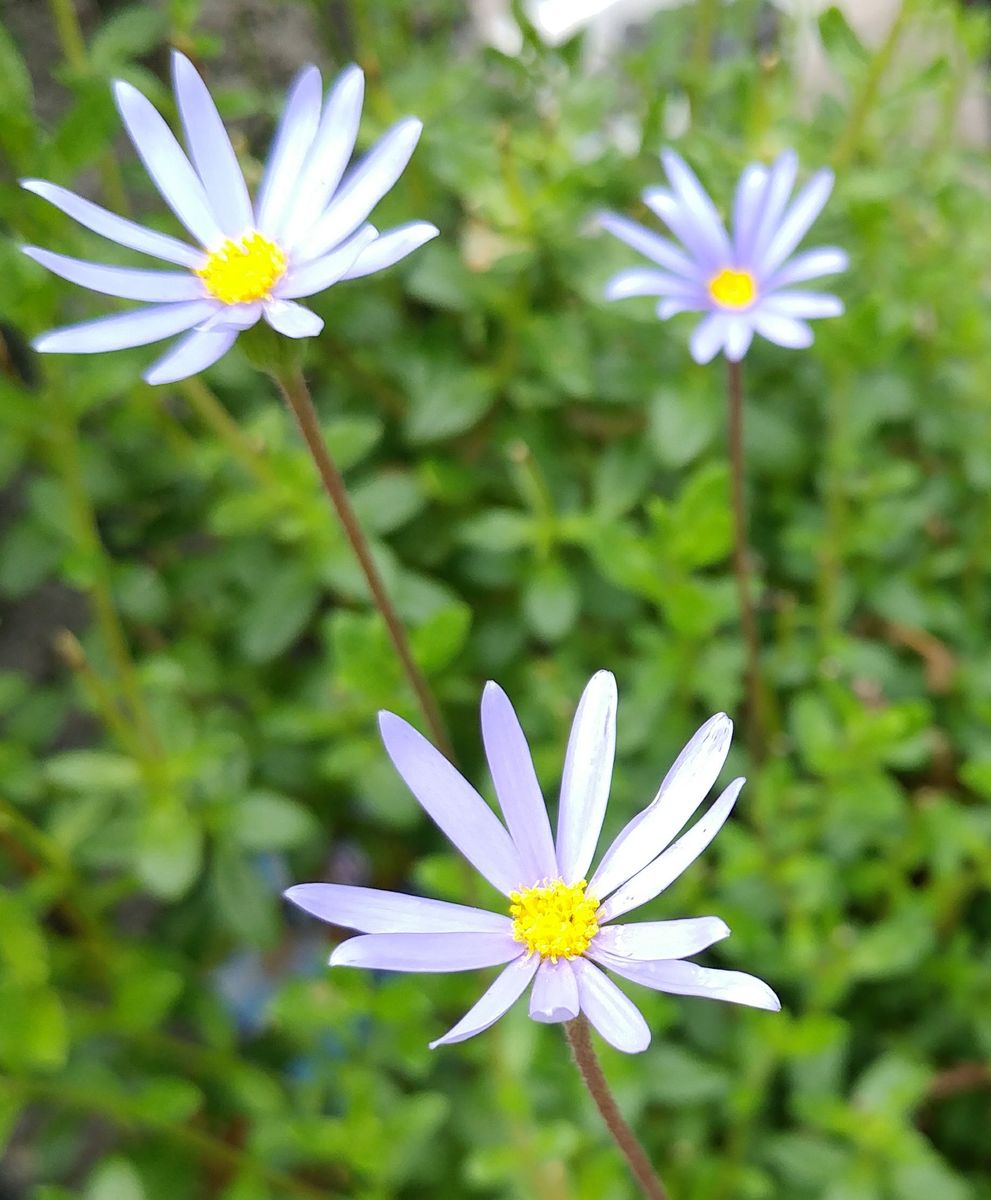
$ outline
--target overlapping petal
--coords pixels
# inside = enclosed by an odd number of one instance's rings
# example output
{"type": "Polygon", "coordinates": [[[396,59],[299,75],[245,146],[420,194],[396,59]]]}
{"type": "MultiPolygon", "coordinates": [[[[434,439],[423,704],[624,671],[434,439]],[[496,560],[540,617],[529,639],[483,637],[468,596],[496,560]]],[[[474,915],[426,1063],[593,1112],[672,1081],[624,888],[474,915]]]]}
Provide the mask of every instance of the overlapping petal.
{"type": "Polygon", "coordinates": [[[285,891],[285,896],[303,910],[327,922],[364,933],[395,933],[402,932],[425,933],[459,932],[468,933],[506,933],[511,931],[511,921],[507,916],[468,906],[427,898],[384,891],[372,888],[324,883],[294,885],[285,891]]]}
{"type": "Polygon", "coordinates": [[[530,998],[529,1013],[533,1020],[543,1023],[558,1023],[573,1019],[578,1016],[580,1009],[578,985],[572,961],[563,958],[556,962],[546,959],[541,961],[535,976],[530,998]]]}
{"type": "Polygon", "coordinates": [[[101,293],[120,298],[163,303],[206,299],[206,292],[197,276],[186,273],[116,267],[73,258],[30,246],[24,246],[22,252],[59,277],[101,293]]]}
{"type": "Polygon", "coordinates": [[[45,333],[34,340],[33,347],[40,352],[55,353],[95,353],[138,346],[156,342],[189,329],[210,317],[218,309],[215,301],[199,300],[182,303],[159,305],[61,328],[45,333]]]}
{"type": "Polygon", "coordinates": [[[615,756],[617,695],[616,681],[611,672],[599,670],[585,688],[574,717],[566,754],[561,787],[556,843],[558,864],[564,882],[573,883],[585,877],[596,849],[607,805],[615,756]]]}
{"type": "Polygon", "coordinates": [[[523,948],[507,933],[475,932],[402,933],[369,933],[350,938],[335,948],[329,960],[331,966],[349,966],[391,971],[435,973],[457,972],[504,964],[520,957],[523,948]]]}
{"type": "Polygon", "coordinates": [[[505,968],[478,1001],[448,1033],[429,1044],[431,1049],[443,1045],[461,1042],[486,1030],[504,1015],[528,987],[540,965],[540,959],[536,956],[518,958],[505,968]]]}
{"type": "Polygon", "coordinates": [[[143,374],[143,378],[148,384],[157,385],[171,383],[188,377],[208,368],[220,359],[231,348],[239,333],[236,328],[225,327],[213,329],[194,329],[177,342],[148,369],[143,374]]]}
{"type": "Polygon", "coordinates": [[[650,1030],[640,1010],[611,980],[587,960],[579,959],[573,965],[577,981],[581,1010],[601,1036],[615,1048],[626,1053],[638,1053],[647,1049],[651,1039],[650,1030]]]}
{"type": "Polygon", "coordinates": [[[645,962],[603,954],[597,960],[610,970],[633,982],[663,992],[714,999],[774,1011],[780,1011],[780,1001],[770,987],[758,978],[745,973],[704,967],[694,963],[680,960],[645,962]]]}

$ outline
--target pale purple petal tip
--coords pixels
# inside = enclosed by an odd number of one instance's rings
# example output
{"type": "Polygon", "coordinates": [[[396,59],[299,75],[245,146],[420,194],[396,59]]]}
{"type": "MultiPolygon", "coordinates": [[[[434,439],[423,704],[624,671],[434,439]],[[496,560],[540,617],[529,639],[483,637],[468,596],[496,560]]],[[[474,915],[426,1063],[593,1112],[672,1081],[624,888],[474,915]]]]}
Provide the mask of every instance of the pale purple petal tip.
{"type": "Polygon", "coordinates": [[[626,1053],[640,1053],[648,1048],[651,1038],[649,1027],[636,1005],[609,979],[591,963],[584,959],[578,959],[573,963],[578,984],[581,1010],[601,1036],[616,1049],[626,1053]]]}
{"type": "Polygon", "coordinates": [[[522,948],[508,933],[473,932],[411,933],[363,933],[342,943],[330,954],[330,966],[348,966],[390,971],[443,973],[477,969],[507,963],[521,956],[522,948]]]}
{"type": "Polygon", "coordinates": [[[533,1020],[543,1023],[558,1023],[573,1019],[578,1015],[580,1008],[577,979],[571,961],[561,958],[556,964],[547,959],[541,962],[536,974],[530,999],[529,1014],[533,1020]]]}
{"type": "Polygon", "coordinates": [[[430,1050],[442,1045],[462,1042],[486,1030],[505,1014],[522,994],[533,978],[541,960],[536,956],[518,958],[505,968],[479,1000],[459,1022],[444,1036],[430,1043],[430,1050]]]}

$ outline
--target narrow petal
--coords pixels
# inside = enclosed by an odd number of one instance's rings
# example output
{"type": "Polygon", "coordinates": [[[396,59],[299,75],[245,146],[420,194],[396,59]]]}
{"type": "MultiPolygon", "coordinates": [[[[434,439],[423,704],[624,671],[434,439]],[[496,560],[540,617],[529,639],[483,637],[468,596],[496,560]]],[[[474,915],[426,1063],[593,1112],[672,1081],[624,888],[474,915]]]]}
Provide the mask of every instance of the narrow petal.
{"type": "Polygon", "coordinates": [[[471,932],[413,933],[365,933],[347,940],[335,948],[329,959],[330,966],[349,966],[383,970],[433,973],[456,972],[504,964],[520,957],[523,949],[508,933],[471,932]]]}
{"type": "Polygon", "coordinates": [[[657,305],[656,314],[660,320],[667,320],[674,316],[684,312],[693,312],[703,310],[708,306],[706,304],[692,300],[673,298],[668,298],[663,300],[657,305]]]}
{"type": "Polygon", "coordinates": [[[610,279],[605,288],[605,298],[610,301],[638,296],[676,296],[688,300],[697,297],[699,289],[695,285],[674,275],[648,268],[630,268],[618,273],[610,279]]]}
{"type": "Polygon", "coordinates": [[[573,964],[577,980],[581,1010],[601,1036],[616,1049],[626,1053],[640,1053],[648,1048],[651,1038],[649,1027],[636,1005],[607,977],[586,959],[576,959],[573,964]]]}
{"type": "Polygon", "coordinates": [[[622,830],[608,850],[590,884],[590,893],[602,900],[663,851],[704,800],[723,767],[731,743],[733,724],[725,714],[719,713],[705,722],[683,749],[665,776],[653,801],[622,830]]]}
{"type": "Polygon", "coordinates": [[[234,305],[219,305],[214,313],[205,321],[199,324],[198,328],[206,332],[224,329],[242,331],[252,327],[261,318],[263,307],[261,302],[251,302],[234,305]]]}
{"type": "Polygon", "coordinates": [[[602,213],[598,219],[601,227],[631,247],[674,274],[694,282],[698,275],[698,267],[686,254],[671,241],[641,225],[624,217],[610,213],[602,213]]]}
{"type": "Polygon", "coordinates": [[[764,288],[767,292],[824,276],[844,272],[849,268],[849,258],[845,251],[837,247],[821,247],[806,252],[787,262],[766,281],[764,288]]]}
{"type": "Polygon", "coordinates": [[[459,1022],[444,1036],[430,1043],[430,1048],[464,1041],[487,1029],[505,1014],[526,989],[538,969],[541,960],[535,955],[517,959],[504,969],[479,1000],[459,1022]]]}
{"type": "Polygon", "coordinates": [[[517,850],[525,876],[529,881],[557,878],[558,868],[545,803],[534,769],[528,743],[508,696],[498,684],[490,681],[485,685],[481,705],[481,725],[486,757],[504,819],[517,850]]]}
{"type": "Polygon", "coordinates": [[[761,210],[750,251],[750,261],[754,264],[762,262],[764,254],[771,240],[776,234],[795,184],[798,168],[798,159],[794,151],[789,150],[782,153],[770,168],[767,184],[761,202],[761,210]]]}
{"type": "Polygon", "coordinates": [[[210,205],[204,187],[165,121],[154,107],[137,89],[123,81],[115,81],[114,94],[118,109],[134,147],[163,198],[186,228],[207,248],[213,248],[222,242],[224,236],[210,205]]]}
{"type": "Polygon", "coordinates": [[[561,786],[556,843],[559,868],[565,883],[573,883],[585,877],[597,846],[610,790],[615,754],[617,695],[616,680],[610,671],[600,670],[592,678],[584,690],[574,717],[566,754],[561,786]]]}
{"type": "Polygon", "coordinates": [[[94,263],[58,254],[27,245],[22,251],[29,257],[62,278],[100,293],[122,298],[161,303],[205,299],[205,290],[200,280],[192,274],[174,272],[125,268],[94,263]]]}
{"type": "Polygon", "coordinates": [[[722,221],[714,203],[684,159],[673,150],[665,149],[661,156],[666,173],[674,191],[694,218],[696,226],[706,243],[709,255],[715,260],[728,263],[732,256],[730,242],[722,221]]]}
{"type": "Polygon", "coordinates": [[[832,191],[834,184],[834,173],[828,169],[822,169],[815,174],[798,195],[767,244],[756,264],[761,275],[769,275],[792,253],[823,209],[832,191]]]}
{"type": "Polygon", "coordinates": [[[189,59],[178,51],[173,51],[172,62],[174,89],[188,150],[217,222],[226,234],[238,239],[254,227],[252,208],[246,184],[228,135],[207,87],[189,59]]]}
{"type": "Polygon", "coordinates": [[[530,998],[529,1015],[533,1020],[543,1023],[557,1023],[573,1019],[579,1015],[580,1007],[577,981],[571,962],[565,958],[553,963],[549,959],[540,961],[530,998]]]}
{"type": "Polygon", "coordinates": [[[298,248],[301,261],[317,258],[339,244],[364,222],[374,207],[396,182],[408,163],[422,131],[422,122],[414,118],[405,118],[392,127],[345,178],[336,196],[298,248]]]}
{"type": "Polygon", "coordinates": [[[175,238],[144,227],[132,221],[117,215],[61,187],[41,180],[28,179],[20,181],[23,188],[41,197],[85,227],[115,243],[164,260],[195,269],[203,265],[205,258],[203,251],[190,246],[175,238]]]}
{"type": "Polygon", "coordinates": [[[372,225],[366,225],[349,239],[325,256],[290,270],[274,289],[273,294],[278,299],[293,299],[309,296],[327,289],[342,278],[356,261],[364,249],[373,243],[377,236],[377,230],[372,225]]]}
{"type": "Polygon", "coordinates": [[[752,320],[755,331],[770,341],[785,348],[804,349],[813,344],[814,336],[811,327],[801,320],[768,312],[761,306],[752,314],[752,320]]]}
{"type": "Polygon", "coordinates": [[[358,67],[351,65],[340,74],[324,107],[318,128],[282,224],[287,244],[291,247],[304,242],[307,234],[330,200],[341,179],[353,153],[361,116],[364,93],[364,75],[358,67]]]}
{"type": "Polygon", "coordinates": [[[733,217],[733,234],[735,263],[739,265],[751,263],[755,237],[759,226],[763,203],[769,179],[769,170],[761,164],[749,164],[742,173],[735,193],[733,217]]]}
{"type": "Polygon", "coordinates": [[[753,327],[749,319],[743,316],[726,318],[725,350],[726,356],[731,362],[740,362],[746,354],[753,339],[753,327]]]}
{"type": "Polygon", "coordinates": [[[731,934],[728,926],[719,917],[702,917],[677,920],[611,925],[602,928],[593,940],[594,950],[603,950],[621,957],[649,960],[686,958],[702,951],[731,934]]]}
{"type": "Polygon", "coordinates": [[[48,353],[94,353],[120,349],[152,343],[189,329],[206,319],[217,309],[216,301],[192,301],[190,302],[155,306],[82,323],[48,332],[39,336],[32,343],[36,351],[48,353]]]}
{"type": "Polygon", "coordinates": [[[646,190],[643,194],[644,201],[667,226],[684,245],[694,260],[693,277],[698,278],[700,274],[706,278],[728,264],[727,258],[713,255],[711,238],[699,225],[697,219],[681,200],[665,188],[655,187],[646,190]]]}
{"type": "Polygon", "coordinates": [[[324,321],[319,316],[303,306],[287,300],[275,299],[265,303],[263,310],[265,319],[272,328],[286,336],[295,339],[316,336],[323,329],[324,321]]]}
{"type": "Polygon", "coordinates": [[[262,233],[271,237],[281,230],[282,222],[318,128],[322,100],[320,71],[314,66],[307,66],[298,75],[291,88],[271,146],[257,200],[257,225],[262,233]]]}
{"type": "Polygon", "coordinates": [[[600,907],[598,920],[602,923],[640,906],[658,895],[686,870],[707,847],[726,821],[745,781],[739,777],[729,785],[698,822],[671,846],[626,882],[600,907]]]}
{"type": "Polygon", "coordinates": [[[332,924],[366,933],[449,933],[511,933],[512,923],[507,916],[468,906],[370,888],[322,883],[293,885],[284,892],[285,897],[308,913],[332,924]]]}
{"type": "Polygon", "coordinates": [[[380,731],[387,753],[407,786],[428,814],[452,843],[495,887],[506,895],[533,881],[526,877],[517,851],[508,833],[479,794],[461,775],[416,729],[394,714],[383,712],[379,715],[380,731]]]}
{"type": "Polygon", "coordinates": [[[775,315],[807,319],[835,317],[845,312],[843,302],[833,294],[783,290],[775,292],[767,296],[761,305],[761,311],[775,315]]]}
{"type": "Polygon", "coordinates": [[[143,374],[143,379],[152,386],[175,382],[203,371],[220,359],[233,345],[238,335],[238,329],[225,328],[214,330],[194,329],[172,347],[143,374]]]}
{"type": "Polygon", "coordinates": [[[774,1011],[780,1011],[780,1001],[767,984],[755,977],[744,973],[704,967],[685,961],[670,961],[642,962],[604,955],[598,960],[611,971],[639,984],[663,992],[709,998],[774,1011]]]}
{"type": "Polygon", "coordinates": [[[722,348],[726,339],[729,323],[722,312],[714,312],[702,320],[695,328],[690,339],[690,351],[693,358],[698,364],[707,364],[722,348]]]}
{"type": "Polygon", "coordinates": [[[379,236],[362,251],[354,263],[341,278],[347,280],[364,277],[392,266],[438,235],[440,230],[429,222],[417,221],[389,230],[379,236]]]}

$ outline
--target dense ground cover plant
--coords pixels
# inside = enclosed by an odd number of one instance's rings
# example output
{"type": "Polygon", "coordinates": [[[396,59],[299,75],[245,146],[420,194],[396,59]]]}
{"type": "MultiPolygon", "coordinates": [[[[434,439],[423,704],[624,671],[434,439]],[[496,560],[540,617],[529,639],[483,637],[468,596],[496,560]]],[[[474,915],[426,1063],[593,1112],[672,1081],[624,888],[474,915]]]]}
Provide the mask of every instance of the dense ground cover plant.
{"type": "MultiPolygon", "coordinates": [[[[691,315],[658,326],[649,299],[608,306],[602,288],[631,255],[594,226],[604,208],[644,219],[637,197],[658,178],[657,151],[669,143],[724,197],[745,164],[794,147],[802,164],[834,166],[838,184],[815,238],[847,249],[852,268],[831,284],[848,307],[800,354],[757,341],[748,355],[748,472],[772,747],[741,814],[648,917],[717,911],[735,931],[705,961],[767,978],[785,1005],[779,1017],[637,992],[655,1040],[644,1056],[608,1055],[608,1072],[675,1197],[989,1197],[987,1060],[991,1054],[991,652],[988,154],[958,129],[959,100],[988,48],[985,18],[936,0],[912,0],[887,42],[867,50],[832,10],[819,23],[835,86],[812,97],[796,64],[793,24],[749,0],[658,13],[608,71],[585,72],[579,42],[548,50],[529,29],[519,58],[475,47],[456,4],[278,6],[278,29],[220,38],[197,3],[89,10],[82,36],[59,1],[57,53],[15,5],[0,34],[3,262],[0,472],[3,480],[0,858],[0,1115],[7,1191],[44,1197],[463,1196],[627,1197],[630,1184],[577,1090],[557,1036],[517,1013],[442,1059],[425,1048],[444,1017],[453,1024],[478,996],[472,976],[382,979],[324,968],[329,943],[277,899],[290,880],[313,877],[466,900],[462,872],[383,760],[374,725],[378,708],[417,712],[290,421],[237,348],[204,377],[154,390],[138,382],[147,352],[35,363],[22,347],[38,331],[105,312],[18,254],[24,241],[92,258],[95,240],[16,188],[16,177],[51,178],[170,233],[136,160],[120,144],[107,82],[123,77],[168,112],[168,48],[176,45],[204,67],[255,185],[286,84],[314,57],[328,76],[355,60],[369,77],[361,148],[410,111],[426,124],[402,197],[382,200],[381,228],[420,216],[443,235],[389,275],[340,286],[313,303],[326,328],[305,362],[328,436],[470,779],[484,780],[475,711],[481,681],[495,677],[518,701],[545,794],[555,794],[575,695],[603,663],[618,677],[622,702],[607,839],[654,793],[658,772],[708,713],[741,708],[743,663],[732,577],[722,378],[688,362],[691,315]]],[[[750,769],[737,747],[728,771],[750,769]]]]}

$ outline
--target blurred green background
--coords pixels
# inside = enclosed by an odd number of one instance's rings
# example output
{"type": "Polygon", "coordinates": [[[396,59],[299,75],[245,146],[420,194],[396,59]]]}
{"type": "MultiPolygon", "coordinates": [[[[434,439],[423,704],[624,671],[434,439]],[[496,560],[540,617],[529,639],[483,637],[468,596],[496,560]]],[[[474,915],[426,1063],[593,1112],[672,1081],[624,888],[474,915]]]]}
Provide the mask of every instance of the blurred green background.
{"type": "MultiPolygon", "coordinates": [[[[832,162],[837,192],[807,242],[846,246],[853,266],[835,285],[849,307],[803,354],[757,342],[747,361],[747,465],[766,667],[774,692],[772,754],[711,850],[644,917],[721,914],[734,930],[704,961],[759,973],[783,997],[780,1017],[632,988],[655,1033],[642,1057],[603,1051],[606,1070],[676,1200],[980,1200],[991,1196],[991,178],[986,102],[987,13],[945,0],[909,0],[863,40],[836,9],[798,16],[749,0],[643,12],[630,29],[547,44],[519,8],[494,48],[459,2],[174,1],[139,6],[7,0],[0,32],[0,318],[6,347],[0,379],[0,1127],[2,1200],[232,1200],[450,1197],[627,1200],[634,1188],[578,1085],[558,1030],[529,1023],[524,1008],[464,1046],[427,1050],[483,990],[479,975],[419,978],[325,969],[333,931],[286,909],[278,894],[289,881],[334,879],[464,899],[463,871],[392,772],[374,732],[379,707],[419,718],[300,442],[270,385],[236,350],[202,379],[154,390],[138,382],[155,349],[32,361],[24,341],[47,327],[110,312],[112,302],[55,279],[17,253],[21,241],[109,261],[115,251],[13,184],[17,176],[45,177],[172,231],[112,108],[109,80],[130,79],[174,119],[166,65],[172,44],[199,62],[255,183],[286,83],[303,63],[363,65],[370,79],[360,146],[408,111],[426,126],[411,166],[376,212],[378,225],[431,219],[443,236],[386,275],[339,286],[315,300],[327,330],[307,347],[307,369],[323,422],[471,778],[487,789],[476,717],[482,682],[497,678],[517,701],[549,797],[555,796],[572,709],[587,677],[606,665],[620,681],[619,754],[607,835],[644,805],[687,734],[717,708],[742,718],[742,653],[731,573],[723,373],[689,361],[690,317],[659,325],[647,300],[606,306],[601,286],[633,253],[593,228],[604,205],[643,218],[638,192],[659,179],[658,148],[675,144],[725,205],[742,164],[795,146],[805,173],[832,162]]],[[[723,778],[749,771],[740,743],[723,778]]]]}

